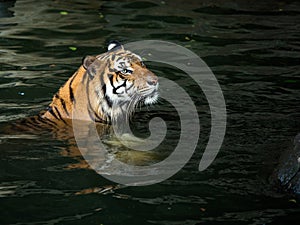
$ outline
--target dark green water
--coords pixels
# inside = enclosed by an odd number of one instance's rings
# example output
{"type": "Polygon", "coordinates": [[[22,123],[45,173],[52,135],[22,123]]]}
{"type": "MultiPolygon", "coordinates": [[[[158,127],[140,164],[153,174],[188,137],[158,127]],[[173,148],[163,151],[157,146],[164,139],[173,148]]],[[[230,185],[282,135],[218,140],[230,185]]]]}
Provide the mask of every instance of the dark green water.
{"type": "MultiPolygon", "coordinates": [[[[84,191],[94,188],[100,188],[114,184],[91,170],[69,166],[78,163],[80,156],[75,157],[68,153],[69,147],[67,143],[48,136],[0,136],[0,224],[105,224],[181,224],[295,224],[300,218],[300,208],[292,196],[279,192],[268,183],[268,177],[276,165],[279,155],[292,145],[293,137],[299,132],[300,118],[299,110],[300,90],[300,36],[299,32],[300,4],[296,1],[229,1],[161,1],[115,2],[87,1],[16,0],[18,1],[0,1],[0,126],[5,122],[35,114],[46,107],[55,92],[78,67],[83,56],[97,54],[105,51],[107,41],[116,39],[124,43],[138,40],[155,39],[173,42],[186,47],[200,56],[210,67],[216,76],[222,88],[227,106],[228,120],[226,137],[217,158],[205,172],[198,172],[198,164],[207,142],[210,126],[209,108],[205,98],[197,86],[179,71],[152,63],[148,63],[158,75],[172,79],[186,89],[196,104],[202,126],[199,143],[192,159],[179,173],[162,183],[143,187],[129,187],[98,193],[84,191]]],[[[142,130],[147,126],[148,115],[160,115],[169,122],[169,140],[178,138],[177,116],[171,107],[161,102],[149,111],[145,110],[135,116],[135,126],[142,130]]]]}

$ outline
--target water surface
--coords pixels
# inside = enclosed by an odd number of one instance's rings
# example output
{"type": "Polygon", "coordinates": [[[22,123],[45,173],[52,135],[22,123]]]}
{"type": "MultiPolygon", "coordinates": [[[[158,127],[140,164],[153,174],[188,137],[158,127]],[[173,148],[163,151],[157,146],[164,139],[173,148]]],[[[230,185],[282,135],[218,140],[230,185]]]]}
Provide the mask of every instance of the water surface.
{"type": "MultiPolygon", "coordinates": [[[[200,139],[194,157],[178,174],[159,184],[143,187],[110,188],[113,183],[89,169],[80,166],[81,156],[72,154],[70,143],[55,138],[50,135],[18,136],[0,136],[1,155],[0,186],[0,224],[169,224],[273,224],[292,223],[299,219],[299,206],[290,195],[279,192],[269,184],[268,177],[276,165],[279,155],[286,149],[291,147],[293,138],[299,131],[299,105],[300,37],[299,33],[300,7],[298,1],[259,1],[255,2],[231,1],[224,3],[220,1],[138,1],[134,2],[118,1],[49,1],[19,0],[0,2],[0,56],[1,60],[0,83],[0,124],[35,114],[46,107],[55,92],[78,67],[83,56],[97,54],[105,51],[107,41],[116,39],[124,43],[138,40],[155,39],[173,42],[182,45],[196,53],[209,65],[221,85],[226,101],[228,117],[227,131],[224,143],[215,161],[208,169],[201,173],[196,169],[208,139],[210,126],[210,111],[205,97],[197,85],[179,70],[150,62],[149,67],[160,76],[174,80],[188,92],[197,106],[201,127],[200,139]]],[[[170,143],[160,146],[168,152],[178,138],[178,116],[170,105],[161,100],[156,106],[142,110],[135,117],[133,125],[137,131],[146,131],[148,118],[159,115],[168,122],[170,143]]]]}

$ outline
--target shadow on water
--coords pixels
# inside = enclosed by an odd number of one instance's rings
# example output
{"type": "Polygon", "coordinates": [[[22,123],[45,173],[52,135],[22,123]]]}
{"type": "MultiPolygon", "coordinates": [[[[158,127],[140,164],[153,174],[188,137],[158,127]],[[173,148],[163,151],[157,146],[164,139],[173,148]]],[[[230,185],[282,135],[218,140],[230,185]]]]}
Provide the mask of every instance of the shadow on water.
{"type": "MultiPolygon", "coordinates": [[[[57,90],[78,67],[83,56],[97,54],[105,51],[107,41],[116,39],[125,43],[138,40],[156,39],[174,42],[194,51],[209,65],[221,85],[226,101],[228,117],[227,132],[223,145],[217,158],[209,168],[201,173],[196,169],[208,139],[210,128],[210,111],[205,97],[197,85],[179,70],[150,62],[146,63],[158,75],[174,80],[189,93],[196,105],[201,123],[200,139],[194,156],[180,172],[162,183],[143,187],[124,187],[116,185],[82,164],[82,156],[71,152],[77,146],[66,140],[60,140],[50,135],[0,135],[0,168],[0,224],[192,224],[271,224],[294,223],[299,219],[299,201],[286,193],[282,193],[268,183],[268,179],[283,152],[292,147],[293,139],[299,131],[299,81],[299,53],[300,49],[299,36],[300,6],[297,1],[248,1],[180,1],[103,1],[19,0],[0,2],[0,127],[9,121],[33,115],[46,107],[57,90]]],[[[179,138],[178,115],[170,105],[163,101],[149,109],[144,108],[134,116],[133,127],[137,133],[147,130],[147,122],[151,117],[159,115],[169,123],[168,139],[175,142],[179,138]]],[[[162,147],[172,151],[169,144],[165,143],[162,147]]]]}

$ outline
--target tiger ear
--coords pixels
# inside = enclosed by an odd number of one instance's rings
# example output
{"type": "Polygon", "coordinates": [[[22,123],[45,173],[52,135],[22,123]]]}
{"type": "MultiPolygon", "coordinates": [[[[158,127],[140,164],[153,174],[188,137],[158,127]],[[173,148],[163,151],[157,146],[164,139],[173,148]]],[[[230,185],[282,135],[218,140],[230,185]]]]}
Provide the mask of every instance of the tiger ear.
{"type": "Polygon", "coordinates": [[[114,41],[110,41],[108,44],[108,48],[107,46],[108,51],[124,50],[124,49],[123,45],[119,42],[115,40],[112,40],[114,41]]]}
{"type": "Polygon", "coordinates": [[[87,56],[83,58],[82,64],[85,69],[87,69],[96,59],[96,57],[94,56],[87,56]]]}

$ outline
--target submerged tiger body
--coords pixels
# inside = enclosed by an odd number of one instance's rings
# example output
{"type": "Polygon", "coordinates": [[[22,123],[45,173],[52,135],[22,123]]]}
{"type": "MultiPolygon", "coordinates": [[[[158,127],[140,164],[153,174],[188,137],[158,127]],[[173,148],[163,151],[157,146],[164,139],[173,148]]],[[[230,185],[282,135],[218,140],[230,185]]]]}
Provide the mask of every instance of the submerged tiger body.
{"type": "Polygon", "coordinates": [[[72,125],[72,120],[94,121],[99,123],[108,124],[122,120],[123,122],[128,120],[138,104],[152,104],[156,102],[158,97],[158,80],[157,76],[145,67],[141,57],[125,49],[120,43],[113,41],[108,46],[108,51],[102,54],[95,56],[86,56],[83,60],[82,64],[79,68],[58,91],[54,96],[48,108],[37,116],[21,121],[21,123],[16,124],[15,129],[21,129],[21,126],[27,126],[33,129],[37,124],[41,127],[49,126],[56,127],[63,125],[72,125]]]}

